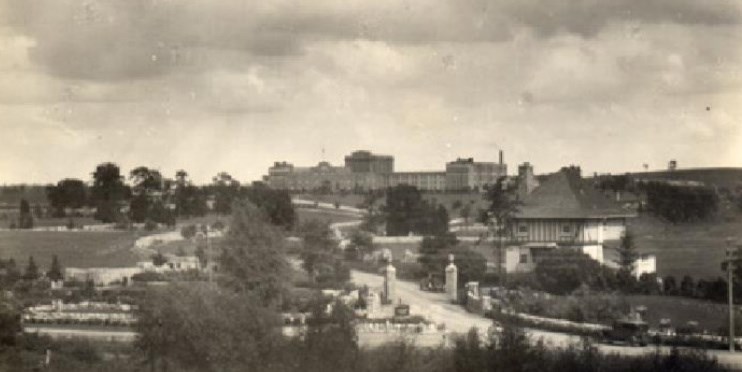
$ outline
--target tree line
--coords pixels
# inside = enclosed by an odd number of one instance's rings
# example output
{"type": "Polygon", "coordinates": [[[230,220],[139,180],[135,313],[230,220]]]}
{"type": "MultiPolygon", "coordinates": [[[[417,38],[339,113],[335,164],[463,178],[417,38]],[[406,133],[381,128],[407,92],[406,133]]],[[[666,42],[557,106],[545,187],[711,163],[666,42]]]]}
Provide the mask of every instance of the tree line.
{"type": "Polygon", "coordinates": [[[193,183],[185,170],[178,170],[173,178],[164,177],[158,170],[144,166],[136,167],[125,177],[118,165],[111,163],[102,163],[94,170],[90,183],[77,179],[66,178],[46,188],[47,198],[54,217],[66,217],[68,210],[74,210],[85,207],[95,208],[94,219],[108,223],[112,222],[126,224],[132,222],[142,223],[148,221],[174,226],[176,218],[203,216],[211,210],[219,214],[226,215],[231,212],[231,205],[235,200],[245,198],[265,209],[271,220],[287,228],[292,227],[296,219],[288,192],[271,189],[263,183],[258,182],[251,185],[242,185],[228,173],[221,172],[213,178],[211,184],[198,186],[193,183]]]}

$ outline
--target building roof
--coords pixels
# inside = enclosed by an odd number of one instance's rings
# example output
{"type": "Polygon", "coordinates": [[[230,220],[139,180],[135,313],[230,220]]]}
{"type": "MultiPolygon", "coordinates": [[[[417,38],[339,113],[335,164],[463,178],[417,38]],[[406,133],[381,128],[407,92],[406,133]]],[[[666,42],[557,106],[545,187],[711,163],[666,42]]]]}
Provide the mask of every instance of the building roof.
{"type": "Polygon", "coordinates": [[[623,209],[619,204],[596,189],[590,182],[583,179],[573,171],[563,170],[549,176],[535,189],[529,194],[523,197],[519,212],[515,214],[515,218],[524,219],[590,219],[634,217],[635,213],[623,209]]]}

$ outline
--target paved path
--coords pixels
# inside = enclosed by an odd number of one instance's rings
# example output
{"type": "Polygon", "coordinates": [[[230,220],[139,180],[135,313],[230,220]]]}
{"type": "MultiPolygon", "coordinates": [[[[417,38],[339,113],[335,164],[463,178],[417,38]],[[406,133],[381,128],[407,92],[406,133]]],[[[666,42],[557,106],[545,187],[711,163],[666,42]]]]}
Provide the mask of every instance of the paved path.
{"type": "Polygon", "coordinates": [[[131,329],[125,328],[116,328],[106,329],[63,327],[57,327],[53,325],[26,325],[22,326],[25,333],[36,333],[42,335],[46,335],[56,339],[83,338],[104,341],[127,342],[134,342],[138,334],[131,329]]]}
{"type": "MultiPolygon", "coordinates": [[[[492,321],[476,314],[467,312],[462,306],[452,304],[446,299],[445,294],[420,291],[419,286],[415,283],[403,281],[396,281],[397,298],[395,302],[400,300],[404,303],[410,305],[411,309],[429,315],[435,322],[445,324],[447,329],[455,333],[465,333],[474,326],[484,331],[491,325],[492,321]]],[[[531,338],[536,340],[541,339],[550,347],[565,347],[571,344],[576,344],[580,343],[580,337],[561,333],[530,329],[526,329],[531,338]]],[[[596,345],[601,352],[608,353],[616,353],[626,355],[638,355],[652,353],[657,349],[653,347],[634,347],[598,344],[596,345]]],[[[381,288],[384,279],[379,275],[351,270],[351,280],[358,285],[366,285],[372,288],[381,288]]],[[[742,352],[731,353],[727,351],[709,350],[709,354],[713,355],[723,364],[738,370],[742,370],[742,352]]],[[[670,348],[662,346],[661,351],[669,352],[670,348]]]]}

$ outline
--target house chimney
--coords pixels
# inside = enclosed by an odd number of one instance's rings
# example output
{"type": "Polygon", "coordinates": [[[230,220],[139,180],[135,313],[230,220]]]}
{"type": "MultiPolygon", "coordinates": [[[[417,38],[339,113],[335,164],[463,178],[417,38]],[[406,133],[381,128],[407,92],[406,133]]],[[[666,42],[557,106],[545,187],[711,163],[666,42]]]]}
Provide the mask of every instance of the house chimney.
{"type": "Polygon", "coordinates": [[[501,149],[499,152],[499,164],[502,165],[503,163],[503,152],[501,149]]]}

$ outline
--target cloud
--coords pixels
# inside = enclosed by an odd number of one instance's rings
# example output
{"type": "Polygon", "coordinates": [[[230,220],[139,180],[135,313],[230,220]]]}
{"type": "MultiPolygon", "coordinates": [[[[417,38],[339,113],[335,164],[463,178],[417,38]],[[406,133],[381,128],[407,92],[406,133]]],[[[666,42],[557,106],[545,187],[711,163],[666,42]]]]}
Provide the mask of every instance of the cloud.
{"type": "Polygon", "coordinates": [[[523,26],[541,36],[551,36],[564,32],[591,38],[613,23],[630,20],[641,24],[654,23],[717,25],[740,23],[740,7],[729,0],[712,0],[701,2],[693,0],[575,0],[564,1],[530,0],[452,0],[431,2],[420,0],[393,1],[321,0],[309,2],[275,1],[137,0],[58,1],[33,0],[17,1],[5,0],[6,21],[19,32],[33,38],[36,42],[31,57],[55,76],[74,79],[113,80],[149,78],[167,73],[184,65],[197,65],[214,50],[238,50],[255,57],[301,56],[307,43],[324,40],[352,40],[361,39],[399,44],[498,42],[510,40],[523,26]]]}
{"type": "Polygon", "coordinates": [[[531,0],[493,1],[483,0],[483,5],[507,14],[518,22],[535,30],[541,35],[548,36],[561,32],[573,33],[585,37],[594,36],[610,24],[623,21],[631,21],[649,24],[719,25],[739,24],[742,19],[741,7],[737,2],[728,0],[697,1],[693,0],[567,0],[563,1],[531,0]]]}

